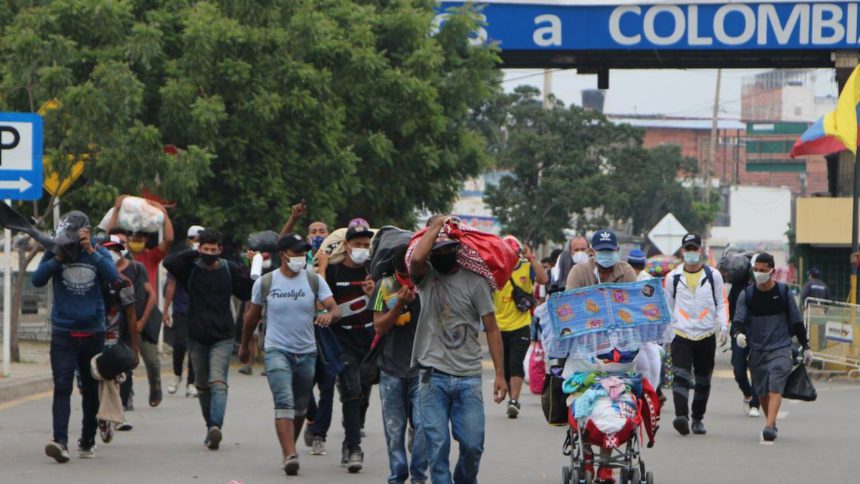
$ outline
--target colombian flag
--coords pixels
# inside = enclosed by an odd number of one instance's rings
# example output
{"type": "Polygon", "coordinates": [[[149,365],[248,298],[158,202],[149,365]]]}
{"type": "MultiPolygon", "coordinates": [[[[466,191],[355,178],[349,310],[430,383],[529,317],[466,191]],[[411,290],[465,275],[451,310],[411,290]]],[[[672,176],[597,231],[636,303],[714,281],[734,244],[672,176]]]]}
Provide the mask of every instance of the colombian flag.
{"type": "Polygon", "coordinates": [[[818,120],[797,140],[790,153],[791,158],[802,155],[828,154],[842,151],[847,149],[856,154],[858,143],[858,119],[860,113],[860,67],[859,65],[850,76],[838,99],[837,108],[818,120]]]}

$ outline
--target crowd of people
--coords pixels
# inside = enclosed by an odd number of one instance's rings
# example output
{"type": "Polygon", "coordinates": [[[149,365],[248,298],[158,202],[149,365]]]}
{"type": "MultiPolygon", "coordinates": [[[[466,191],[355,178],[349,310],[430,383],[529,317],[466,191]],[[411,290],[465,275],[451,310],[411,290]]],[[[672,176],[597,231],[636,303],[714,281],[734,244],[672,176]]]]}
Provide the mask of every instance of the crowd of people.
{"type": "MultiPolygon", "coordinates": [[[[422,237],[393,249],[389,271],[375,281],[368,268],[374,232],[364,219],[353,219],[343,233],[339,258],[323,242],[331,235],[326,222],[312,221],[303,235],[294,229],[308,207],[297,203],[258,276],[225,252],[224,238],[218,229],[190,226],[183,248],[173,248],[174,228],[163,206],[163,240],[147,248],[147,234],[127,231],[116,224],[122,196],[98,244],[86,216],[74,211],[60,222],[77,229],[79,251],[46,252],[32,279],[37,286],[53,283],[51,362],[54,380],[53,435],[44,452],[58,462],[68,462],[70,399],[76,381],[83,399],[83,425],[77,449],[81,458],[93,458],[97,433],[108,443],[116,430],[133,429],[124,413],[134,410],[131,370],[105,380],[91,370],[91,359],[121,343],[144,362],[149,386],[148,404],[156,408],[163,399],[157,345],[161,324],[167,328],[166,339],[173,349],[173,374],[166,391],[173,395],[181,389],[185,372],[185,396],[198,399],[204,424],[203,443],[217,451],[223,439],[230,364],[235,354],[244,365],[241,372],[250,375],[256,354],[261,353],[274,405],[274,428],[282,455],[280,466],[287,475],[299,474],[298,442],[301,438],[313,456],[326,455],[336,387],[342,411],[343,435],[340,464],[350,473],[359,473],[365,464],[362,443],[373,383],[378,385],[390,471],[388,483],[476,483],[484,446],[483,354],[481,334],[485,337],[494,369],[493,397],[510,419],[518,418],[525,373],[523,361],[534,338],[532,310],[554,292],[610,283],[627,283],[648,278],[645,254],[635,249],[623,260],[617,236],[607,229],[571,239],[566,247],[537,263],[533,251],[512,236],[502,239],[518,257],[509,280],[495,291],[484,277],[462,267],[458,258],[460,243],[443,229],[448,217],[431,216],[422,237]],[[162,263],[168,274],[162,306],[158,307],[157,271],[162,263]],[[459,443],[459,457],[452,471],[449,461],[451,437],[459,443]],[[120,406],[120,416],[105,417],[113,407],[120,406]],[[244,302],[237,312],[234,301],[244,302]]],[[[732,341],[733,363],[748,415],[757,416],[760,405],[766,417],[762,440],[775,441],[782,390],[792,366],[791,337],[799,339],[806,362],[810,355],[799,309],[784,284],[773,281],[774,258],[765,252],[753,258],[752,284],[726,286],[719,271],[707,264],[701,236],[689,233],[682,239],[682,263],[664,278],[664,285],[675,334],[669,349],[674,368],[672,395],[675,412],[673,426],[681,435],[707,433],[704,423],[717,348],[732,341]]],[[[653,382],[660,382],[663,348],[650,342],[639,349],[637,370],[653,382]]],[[[821,288],[813,284],[805,294],[820,295],[821,288]]],[[[248,251],[246,261],[258,254],[248,251]]]]}

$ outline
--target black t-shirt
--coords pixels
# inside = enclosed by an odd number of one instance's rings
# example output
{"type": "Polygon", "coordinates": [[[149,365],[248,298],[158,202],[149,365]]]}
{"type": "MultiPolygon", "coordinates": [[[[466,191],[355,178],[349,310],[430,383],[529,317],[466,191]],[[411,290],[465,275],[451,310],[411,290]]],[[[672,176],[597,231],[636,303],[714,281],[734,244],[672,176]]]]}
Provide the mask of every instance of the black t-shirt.
{"type": "Polygon", "coordinates": [[[342,316],[338,323],[332,326],[333,331],[344,350],[359,354],[364,354],[368,352],[375,333],[372,326],[373,320],[372,306],[370,298],[364,293],[363,284],[369,272],[363,267],[351,268],[341,263],[333,265],[327,267],[325,279],[332,291],[335,302],[339,305],[342,316]]]}
{"type": "Polygon", "coordinates": [[[778,285],[774,285],[772,289],[766,292],[762,292],[757,286],[753,292],[752,299],[748,305],[749,313],[754,316],[765,316],[780,315],[786,313],[786,306],[785,302],[780,294],[778,285]]]}

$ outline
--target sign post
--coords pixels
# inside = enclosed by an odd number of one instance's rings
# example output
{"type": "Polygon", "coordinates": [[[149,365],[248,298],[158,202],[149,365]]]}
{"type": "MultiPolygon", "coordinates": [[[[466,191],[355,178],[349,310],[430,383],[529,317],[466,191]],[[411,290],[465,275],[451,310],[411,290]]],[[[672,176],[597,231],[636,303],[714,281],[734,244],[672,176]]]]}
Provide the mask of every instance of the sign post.
{"type": "MultiPolygon", "coordinates": [[[[5,203],[11,205],[11,200],[37,200],[41,198],[43,171],[42,165],[43,145],[43,126],[41,117],[33,113],[0,113],[0,198],[5,199],[5,203]]],[[[7,377],[10,373],[11,339],[11,292],[12,288],[11,231],[5,228],[4,235],[3,279],[3,375],[7,377]]]]}

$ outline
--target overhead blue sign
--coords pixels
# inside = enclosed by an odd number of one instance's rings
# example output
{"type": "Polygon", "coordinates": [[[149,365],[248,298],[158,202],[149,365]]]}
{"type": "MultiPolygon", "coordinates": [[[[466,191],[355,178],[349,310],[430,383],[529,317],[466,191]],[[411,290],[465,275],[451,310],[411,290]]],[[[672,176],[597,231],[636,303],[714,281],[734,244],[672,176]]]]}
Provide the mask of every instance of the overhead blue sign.
{"type": "MultiPolygon", "coordinates": [[[[795,2],[783,1],[759,2],[690,0],[686,1],[634,2],[624,0],[601,2],[595,1],[535,0],[489,0],[471,2],[482,6],[480,12],[485,23],[474,36],[476,42],[497,42],[502,50],[751,50],[818,50],[857,49],[860,31],[857,2],[795,2]]],[[[436,22],[443,22],[449,8],[463,6],[463,1],[441,1],[436,22]]]]}
{"type": "Polygon", "coordinates": [[[39,200],[42,196],[43,172],[43,124],[42,119],[39,115],[32,113],[0,113],[0,199],[25,200],[39,200]]]}

